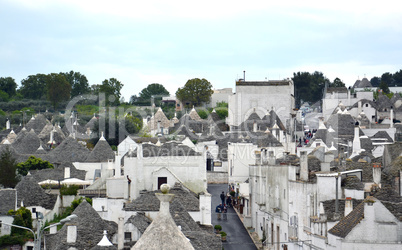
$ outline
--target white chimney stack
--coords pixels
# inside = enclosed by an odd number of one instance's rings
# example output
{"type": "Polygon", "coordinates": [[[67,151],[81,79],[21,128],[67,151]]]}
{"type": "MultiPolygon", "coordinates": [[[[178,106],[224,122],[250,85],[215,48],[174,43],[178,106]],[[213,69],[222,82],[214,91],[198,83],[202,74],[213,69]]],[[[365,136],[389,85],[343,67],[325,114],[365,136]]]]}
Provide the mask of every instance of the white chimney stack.
{"type": "Polygon", "coordinates": [[[300,179],[303,181],[308,181],[308,161],[307,152],[305,151],[301,151],[300,154],[300,179]]]}
{"type": "Polygon", "coordinates": [[[361,144],[359,134],[359,124],[360,123],[356,122],[354,130],[353,148],[353,155],[357,155],[360,154],[361,150],[361,144]]]}
{"type": "Polygon", "coordinates": [[[373,179],[374,183],[379,184],[381,183],[381,164],[379,163],[373,163],[373,179]]]}
{"type": "Polygon", "coordinates": [[[352,210],[353,212],[353,202],[351,197],[346,197],[345,204],[345,210],[344,214],[345,218],[352,210]]]}

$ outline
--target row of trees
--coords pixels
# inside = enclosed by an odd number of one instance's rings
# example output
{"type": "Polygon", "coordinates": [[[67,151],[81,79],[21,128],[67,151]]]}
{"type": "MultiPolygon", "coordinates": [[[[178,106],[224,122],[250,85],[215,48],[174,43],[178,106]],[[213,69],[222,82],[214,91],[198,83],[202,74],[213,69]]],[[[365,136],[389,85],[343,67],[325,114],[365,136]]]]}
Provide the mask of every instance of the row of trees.
{"type": "Polygon", "coordinates": [[[373,87],[380,87],[381,83],[383,83],[387,85],[389,87],[393,87],[395,86],[402,87],[402,70],[399,70],[393,74],[389,72],[383,73],[381,77],[374,76],[376,77],[371,78],[370,82],[373,87]]]}
{"type": "Polygon", "coordinates": [[[106,105],[110,105],[114,106],[120,104],[121,91],[123,84],[115,78],[105,79],[101,84],[97,84],[90,86],[86,77],[86,76],[78,72],[71,71],[64,73],[56,73],[31,75],[21,81],[21,85],[19,89],[17,89],[17,85],[14,79],[10,77],[0,77],[0,101],[19,100],[23,99],[40,100],[48,99],[55,109],[59,103],[60,103],[76,96],[87,94],[99,94],[100,92],[105,93],[106,99],[106,105]]]}
{"type": "MultiPolygon", "coordinates": [[[[204,79],[195,78],[193,79],[189,79],[184,86],[176,91],[176,98],[180,100],[184,104],[188,107],[195,106],[200,106],[204,103],[208,103],[213,93],[212,84],[208,80],[204,79]]],[[[136,95],[131,96],[130,101],[131,104],[144,105],[149,106],[153,104],[160,107],[160,102],[163,96],[169,96],[169,93],[163,85],[156,83],[154,83],[149,85],[140,92],[138,96],[136,95]]]]}

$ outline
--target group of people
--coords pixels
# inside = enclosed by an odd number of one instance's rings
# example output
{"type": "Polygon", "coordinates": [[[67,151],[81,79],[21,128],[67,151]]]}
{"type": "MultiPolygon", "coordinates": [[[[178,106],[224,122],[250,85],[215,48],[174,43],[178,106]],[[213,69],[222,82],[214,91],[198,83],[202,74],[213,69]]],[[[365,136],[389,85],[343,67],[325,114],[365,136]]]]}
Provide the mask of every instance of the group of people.
{"type": "Polygon", "coordinates": [[[231,198],[229,194],[228,193],[227,197],[223,191],[222,192],[220,196],[222,202],[216,207],[217,219],[220,220],[221,220],[221,215],[223,212],[223,220],[227,220],[227,211],[229,206],[230,208],[231,204],[231,198]]]}

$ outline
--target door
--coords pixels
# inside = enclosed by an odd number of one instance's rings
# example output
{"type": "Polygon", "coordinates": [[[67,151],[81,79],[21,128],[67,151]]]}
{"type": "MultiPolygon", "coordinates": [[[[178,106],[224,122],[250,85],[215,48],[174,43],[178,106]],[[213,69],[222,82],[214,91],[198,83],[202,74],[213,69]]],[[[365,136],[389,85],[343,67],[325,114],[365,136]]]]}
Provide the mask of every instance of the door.
{"type": "Polygon", "coordinates": [[[158,190],[160,190],[160,186],[163,184],[167,184],[167,177],[158,177],[158,190]]]}

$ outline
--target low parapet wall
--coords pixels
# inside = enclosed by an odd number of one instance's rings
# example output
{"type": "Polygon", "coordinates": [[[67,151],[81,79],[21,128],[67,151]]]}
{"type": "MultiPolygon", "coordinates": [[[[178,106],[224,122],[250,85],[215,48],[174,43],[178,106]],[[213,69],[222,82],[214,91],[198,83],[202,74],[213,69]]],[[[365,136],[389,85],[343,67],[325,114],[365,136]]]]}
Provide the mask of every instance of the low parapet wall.
{"type": "Polygon", "coordinates": [[[227,184],[228,182],[228,173],[224,172],[207,172],[207,180],[208,184],[227,184]]]}

